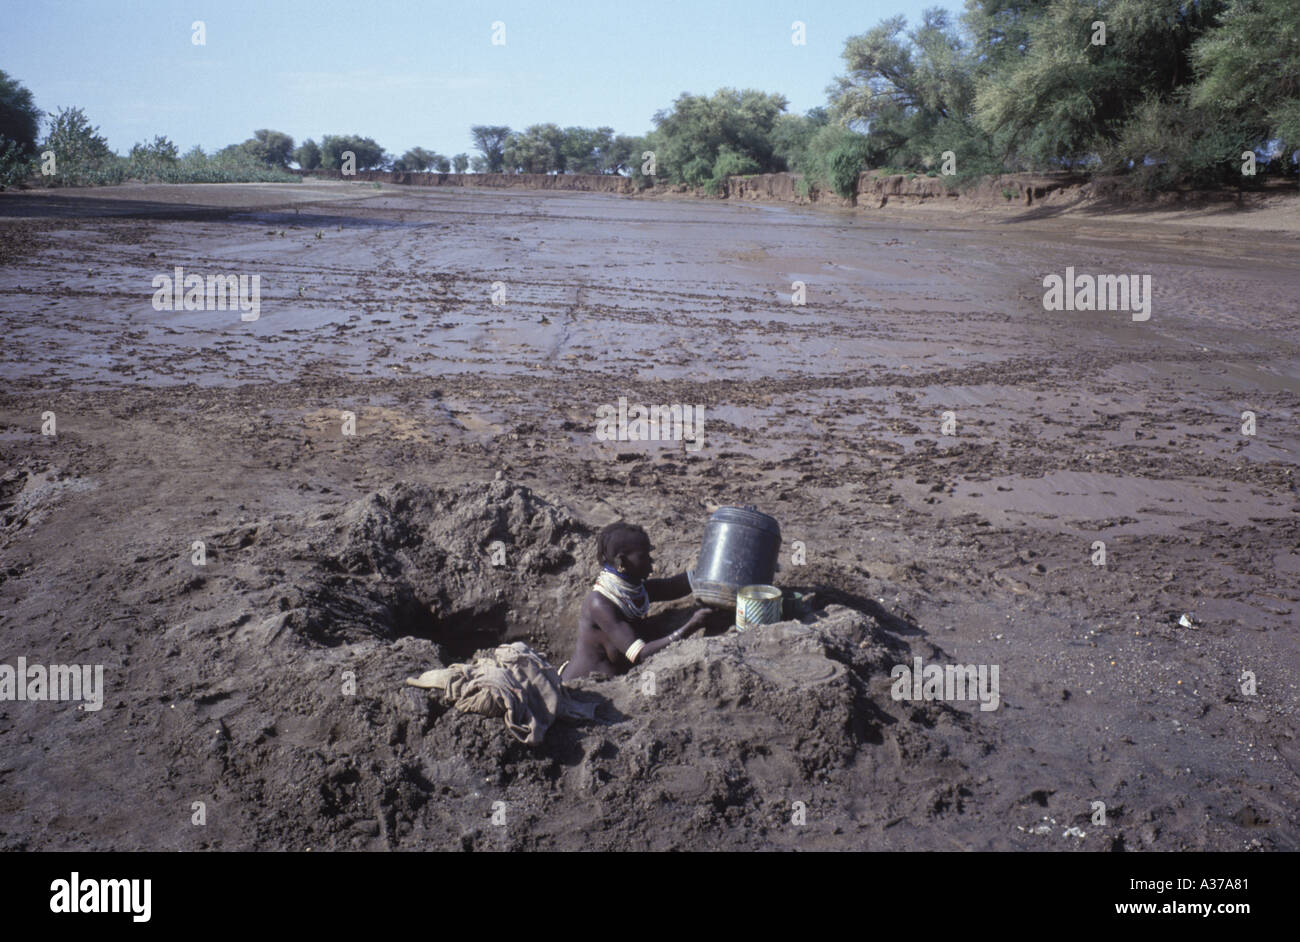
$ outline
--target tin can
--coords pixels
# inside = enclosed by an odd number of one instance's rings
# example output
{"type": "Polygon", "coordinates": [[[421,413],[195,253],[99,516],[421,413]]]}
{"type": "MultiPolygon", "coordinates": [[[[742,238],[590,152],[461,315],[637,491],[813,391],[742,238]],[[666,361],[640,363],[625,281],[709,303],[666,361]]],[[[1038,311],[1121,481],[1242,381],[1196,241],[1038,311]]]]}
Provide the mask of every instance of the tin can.
{"type": "Polygon", "coordinates": [[[774,624],[782,621],[782,593],[779,588],[769,585],[750,585],[742,588],[737,592],[736,611],[736,626],[738,631],[745,631],[765,625],[774,624]]]}

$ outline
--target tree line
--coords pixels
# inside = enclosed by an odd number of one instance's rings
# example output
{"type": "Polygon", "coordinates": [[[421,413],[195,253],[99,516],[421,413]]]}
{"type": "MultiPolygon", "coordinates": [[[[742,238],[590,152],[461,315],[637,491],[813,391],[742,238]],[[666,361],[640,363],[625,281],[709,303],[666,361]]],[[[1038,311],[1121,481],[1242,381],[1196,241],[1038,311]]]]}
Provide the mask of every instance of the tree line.
{"type": "Polygon", "coordinates": [[[368,136],[329,135],[301,142],[270,128],[208,156],[198,147],[183,155],[163,136],[135,145],[127,157],[114,156],[80,109],[62,109],[50,118],[45,140],[38,141],[41,113],[20,83],[0,71],[0,184],[35,173],[37,153],[51,149],[71,172],[61,182],[108,182],[129,176],[151,179],[290,179],[289,169],[339,169],[350,151],[356,168],[446,172],[622,174],[644,187],[657,180],[717,191],[729,175],[796,171],[805,190],[827,189],[851,196],[861,171],[875,169],[949,177],[956,182],[991,173],[1056,170],[1113,175],[1138,187],[1244,184],[1297,173],[1295,154],[1300,146],[1300,3],[1290,0],[968,0],[960,17],[930,8],[914,26],[898,15],[844,42],[845,70],[828,85],[826,105],[793,115],[783,94],[723,88],[710,95],[683,93],[653,117],[653,128],[644,135],[617,134],[609,127],[474,125],[470,131],[476,153],[447,156],[418,146],[394,157],[368,136]]]}

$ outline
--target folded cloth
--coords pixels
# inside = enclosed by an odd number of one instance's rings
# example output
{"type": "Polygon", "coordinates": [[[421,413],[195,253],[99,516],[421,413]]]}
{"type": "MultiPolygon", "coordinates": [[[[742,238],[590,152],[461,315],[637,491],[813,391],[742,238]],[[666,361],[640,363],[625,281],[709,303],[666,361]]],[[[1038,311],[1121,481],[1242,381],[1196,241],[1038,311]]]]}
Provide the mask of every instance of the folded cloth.
{"type": "Polygon", "coordinates": [[[519,741],[532,745],[540,743],[556,718],[594,719],[596,705],[575,699],[563,685],[555,668],[526,643],[515,642],[497,647],[490,655],[478,658],[471,664],[454,664],[447,668],[435,669],[405,681],[409,685],[438,692],[455,704],[457,711],[503,717],[507,729],[519,741]]]}

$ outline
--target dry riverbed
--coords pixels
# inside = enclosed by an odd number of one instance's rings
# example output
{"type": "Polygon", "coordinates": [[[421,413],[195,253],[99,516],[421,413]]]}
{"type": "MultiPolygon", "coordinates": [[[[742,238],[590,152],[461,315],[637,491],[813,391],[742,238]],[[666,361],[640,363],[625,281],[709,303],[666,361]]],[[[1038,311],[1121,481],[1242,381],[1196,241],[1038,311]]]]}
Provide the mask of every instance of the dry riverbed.
{"type": "Polygon", "coordinates": [[[555,192],[487,191],[314,182],[297,185],[159,186],[0,194],[0,664],[103,664],[103,709],[62,702],[0,701],[0,849],[331,848],[1300,849],[1298,704],[1300,239],[1292,232],[1178,217],[892,213],[555,192]],[[579,602],[594,573],[593,532],[621,516],[649,529],[662,573],[690,566],[712,507],[755,504],[780,520],[785,538],[778,584],[817,592],[817,613],[764,636],[693,638],[619,680],[579,685],[603,703],[598,723],[557,726],[539,749],[514,743],[498,721],[458,714],[401,681],[505,640],[526,639],[558,664],[571,654],[579,602]],[[1077,273],[1151,275],[1151,314],[1043,310],[1043,277],[1077,273]],[[890,670],[923,662],[999,666],[1000,705],[893,699],[890,670]],[[595,436],[597,408],[628,403],[703,405],[703,442],[608,442],[595,436]],[[229,310],[155,310],[153,278],[184,272],[260,276],[256,321],[229,310]]]}

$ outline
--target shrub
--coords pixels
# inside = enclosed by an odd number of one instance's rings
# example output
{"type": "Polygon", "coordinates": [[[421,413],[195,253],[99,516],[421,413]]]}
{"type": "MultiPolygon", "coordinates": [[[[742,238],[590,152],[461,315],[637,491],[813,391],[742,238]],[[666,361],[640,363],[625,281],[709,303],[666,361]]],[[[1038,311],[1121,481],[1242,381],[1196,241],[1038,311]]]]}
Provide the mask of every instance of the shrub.
{"type": "Polygon", "coordinates": [[[868,165],[872,146],[866,135],[862,135],[838,125],[827,125],[816,132],[808,143],[805,158],[805,176],[812,186],[832,189],[840,196],[847,199],[856,195],[858,176],[868,165]]]}
{"type": "Polygon", "coordinates": [[[39,150],[54,152],[55,174],[42,179],[50,186],[96,185],[120,182],[125,176],[125,168],[121,159],[112,153],[106,141],[90,123],[83,111],[78,108],[62,108],[50,118],[48,133],[39,150]]]}
{"type": "Polygon", "coordinates": [[[714,163],[711,177],[705,185],[706,189],[716,195],[722,192],[727,176],[739,176],[755,174],[761,172],[761,167],[757,161],[747,155],[741,154],[727,147],[722,147],[714,163]]]}
{"type": "Polygon", "coordinates": [[[35,161],[24,154],[24,150],[17,141],[6,141],[0,144],[0,188],[12,186],[22,182],[38,169],[35,161]]]}

